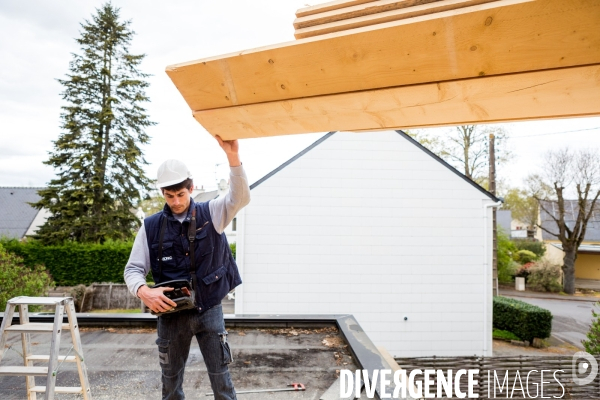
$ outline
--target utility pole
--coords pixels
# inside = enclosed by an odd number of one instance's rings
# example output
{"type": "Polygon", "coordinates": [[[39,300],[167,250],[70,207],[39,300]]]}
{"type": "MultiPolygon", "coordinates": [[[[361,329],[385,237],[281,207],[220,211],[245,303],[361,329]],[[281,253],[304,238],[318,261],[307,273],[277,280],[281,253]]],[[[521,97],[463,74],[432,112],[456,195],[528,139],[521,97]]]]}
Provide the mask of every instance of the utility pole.
{"type": "MultiPolygon", "coordinates": [[[[493,216],[492,221],[493,238],[492,255],[492,267],[493,271],[492,276],[493,277],[492,284],[492,290],[493,296],[498,296],[498,280],[497,257],[497,212],[496,207],[492,207],[492,212],[493,216]]],[[[495,161],[495,138],[494,134],[489,134],[489,192],[496,196],[495,161]]]]}

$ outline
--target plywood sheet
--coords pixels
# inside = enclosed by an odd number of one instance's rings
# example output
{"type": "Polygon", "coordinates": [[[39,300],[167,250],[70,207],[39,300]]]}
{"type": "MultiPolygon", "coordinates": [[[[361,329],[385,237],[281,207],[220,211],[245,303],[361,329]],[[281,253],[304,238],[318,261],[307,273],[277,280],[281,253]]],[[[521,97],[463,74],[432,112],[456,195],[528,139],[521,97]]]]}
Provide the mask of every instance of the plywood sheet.
{"type": "Polygon", "coordinates": [[[433,19],[428,16],[385,24],[377,29],[370,27],[291,42],[284,44],[176,65],[168,68],[167,72],[193,111],[379,88],[467,78],[482,75],[492,75],[600,63],[600,0],[537,0],[532,2],[433,19]]]}
{"type": "Polygon", "coordinates": [[[212,135],[217,134],[226,139],[259,137],[336,130],[365,130],[438,126],[554,118],[600,115],[600,65],[586,66],[489,77],[485,77],[426,84],[289,100],[195,112],[194,116],[212,135]]]}

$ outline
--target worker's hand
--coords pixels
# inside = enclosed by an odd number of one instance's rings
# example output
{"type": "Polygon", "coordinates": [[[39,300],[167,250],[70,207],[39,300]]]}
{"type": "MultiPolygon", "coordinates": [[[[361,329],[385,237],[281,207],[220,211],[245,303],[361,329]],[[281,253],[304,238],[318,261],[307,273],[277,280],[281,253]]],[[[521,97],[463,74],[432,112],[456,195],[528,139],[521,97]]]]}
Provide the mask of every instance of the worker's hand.
{"type": "Polygon", "coordinates": [[[166,297],[162,292],[175,290],[173,288],[167,287],[150,288],[146,285],[142,285],[138,290],[137,295],[144,303],[149,309],[155,312],[167,312],[178,305],[172,300],[166,297]]]}
{"type": "Polygon", "coordinates": [[[240,161],[238,152],[239,150],[239,145],[238,140],[232,140],[224,141],[220,136],[216,135],[215,138],[218,142],[220,146],[226,154],[229,161],[229,165],[232,167],[236,167],[241,165],[241,161],[240,161]]]}

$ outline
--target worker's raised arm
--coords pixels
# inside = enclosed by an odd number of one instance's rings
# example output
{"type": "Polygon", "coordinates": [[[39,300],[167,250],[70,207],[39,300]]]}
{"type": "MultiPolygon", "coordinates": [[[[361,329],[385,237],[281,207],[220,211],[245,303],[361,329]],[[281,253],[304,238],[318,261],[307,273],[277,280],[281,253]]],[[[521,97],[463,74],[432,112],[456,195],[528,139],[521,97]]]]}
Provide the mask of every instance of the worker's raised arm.
{"type": "Polygon", "coordinates": [[[215,229],[218,233],[222,233],[227,225],[231,222],[239,210],[249,203],[250,199],[250,191],[247,178],[242,166],[238,153],[239,145],[237,140],[228,141],[224,141],[218,136],[216,136],[217,141],[227,156],[230,167],[230,191],[223,197],[210,201],[209,206],[212,221],[215,229]]]}

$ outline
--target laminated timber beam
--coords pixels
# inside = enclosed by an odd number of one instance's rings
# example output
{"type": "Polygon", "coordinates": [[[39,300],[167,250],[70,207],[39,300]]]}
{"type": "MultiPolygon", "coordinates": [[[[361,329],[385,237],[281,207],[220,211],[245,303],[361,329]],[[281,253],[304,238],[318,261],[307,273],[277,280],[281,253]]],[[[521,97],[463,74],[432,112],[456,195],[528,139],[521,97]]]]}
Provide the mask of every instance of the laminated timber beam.
{"type": "Polygon", "coordinates": [[[383,23],[443,12],[486,3],[497,2],[496,6],[506,5],[502,0],[425,0],[395,1],[391,2],[387,0],[380,3],[389,3],[389,7],[384,6],[387,4],[372,3],[340,11],[324,13],[302,18],[297,18],[294,22],[295,31],[294,35],[296,39],[300,39],[383,23]],[[388,7],[390,11],[378,11],[379,9],[386,10],[388,7]],[[377,4],[377,6],[368,6],[371,4],[377,4]]]}
{"type": "MultiPolygon", "coordinates": [[[[221,123],[204,126],[213,135],[219,133],[212,127],[224,124],[228,114],[233,124],[247,119],[237,117],[241,111],[263,104],[293,104],[300,99],[306,107],[321,108],[335,95],[357,96],[355,103],[363,101],[362,92],[377,94],[379,89],[399,89],[406,86],[425,87],[429,84],[485,79],[490,77],[589,65],[600,64],[600,0],[540,0],[525,2],[521,0],[504,0],[485,4],[309,38],[287,43],[179,64],[167,67],[168,74],[199,121],[204,124],[210,120],[203,111],[211,110],[221,123]]],[[[330,128],[308,123],[304,129],[276,133],[259,125],[270,125],[271,121],[261,120],[256,115],[253,129],[263,135],[324,131],[330,128]]],[[[333,129],[360,129],[346,124],[333,129]]],[[[316,115],[306,114],[304,118],[319,119],[316,115]]],[[[323,110],[333,117],[336,110],[323,110]]],[[[251,130],[246,128],[244,138],[251,130]]]]}
{"type": "Polygon", "coordinates": [[[211,134],[218,134],[225,139],[260,137],[311,132],[341,130],[369,130],[426,127],[540,119],[546,119],[600,115],[600,64],[591,66],[568,68],[425,84],[299,99],[288,100],[195,112],[194,116],[211,134]]]}

